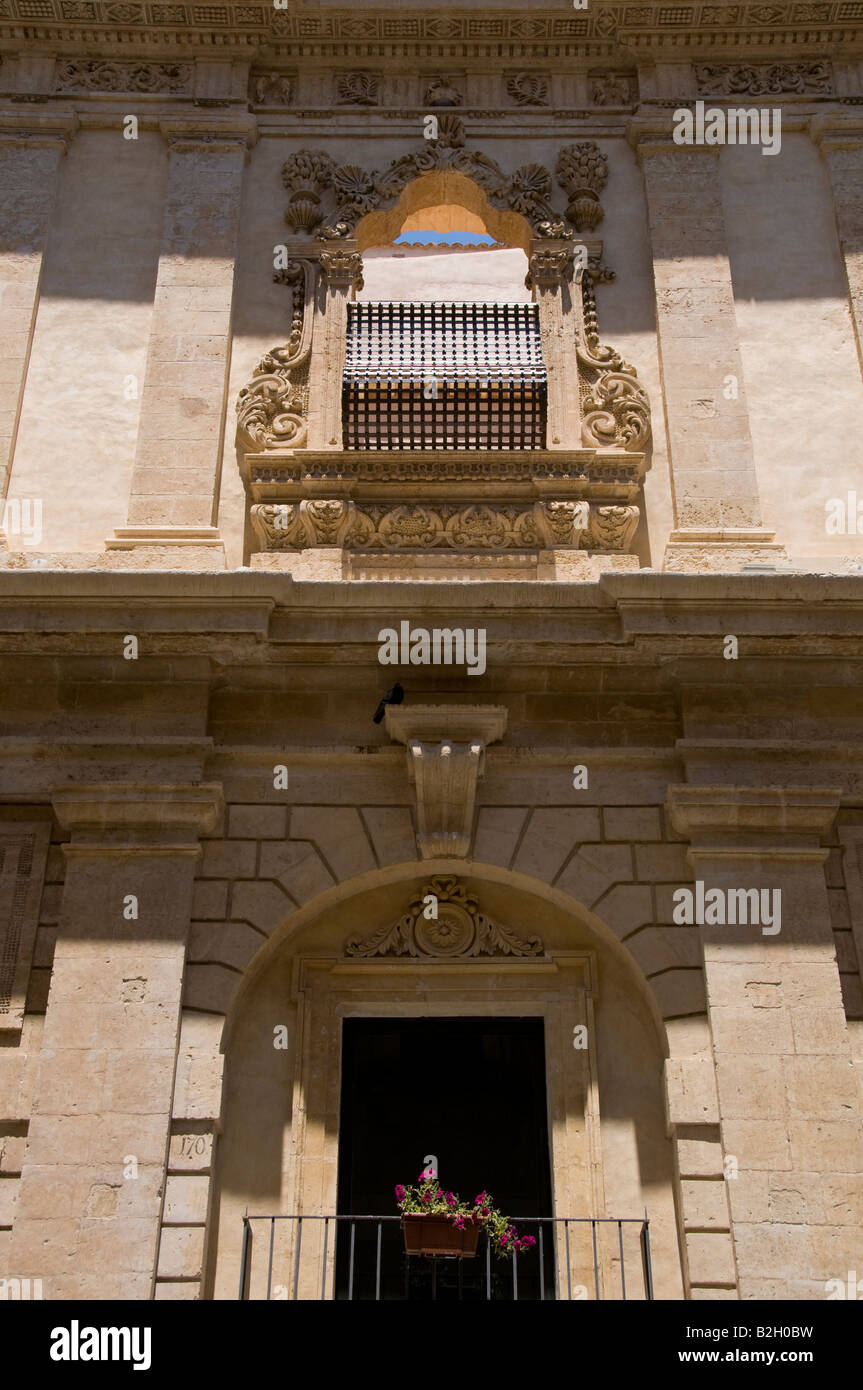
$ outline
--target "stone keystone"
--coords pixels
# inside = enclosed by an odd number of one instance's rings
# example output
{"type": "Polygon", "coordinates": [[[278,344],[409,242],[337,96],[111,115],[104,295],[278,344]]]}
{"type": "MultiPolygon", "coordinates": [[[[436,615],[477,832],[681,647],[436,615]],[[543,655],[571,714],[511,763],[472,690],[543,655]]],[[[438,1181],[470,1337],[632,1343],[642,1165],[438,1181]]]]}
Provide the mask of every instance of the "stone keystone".
{"type": "Polygon", "coordinates": [[[422,858],[429,859],[439,857],[467,857],[470,851],[477,780],[484,773],[486,744],[501,739],[506,728],[507,712],[504,707],[480,706],[388,706],[385,717],[387,730],[392,738],[407,745],[409,779],[415,788],[417,816],[417,845],[422,858]]]}

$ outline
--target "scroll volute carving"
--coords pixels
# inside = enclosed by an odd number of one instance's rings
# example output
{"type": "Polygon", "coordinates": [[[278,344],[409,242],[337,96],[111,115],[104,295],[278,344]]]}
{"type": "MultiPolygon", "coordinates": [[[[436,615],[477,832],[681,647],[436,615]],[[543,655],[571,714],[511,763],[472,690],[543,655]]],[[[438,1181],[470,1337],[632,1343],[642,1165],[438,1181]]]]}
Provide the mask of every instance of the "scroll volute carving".
{"type": "Polygon", "coordinates": [[[281,447],[301,448],[307,441],[309,359],[311,354],[312,308],[317,269],[312,262],[305,260],[290,260],[286,268],[275,273],[274,280],[288,287],[292,295],[290,333],[287,343],[268,352],[257,365],[251,381],[240,392],[237,405],[238,420],[237,441],[243,448],[252,452],[281,447]]]}
{"type": "Polygon", "coordinates": [[[581,281],[583,309],[583,336],[577,344],[582,423],[582,442],[589,447],[613,447],[635,452],[641,452],[649,440],[651,431],[649,398],[638,381],[635,369],[612,347],[602,345],[599,336],[593,274],[587,270],[581,281]]]}

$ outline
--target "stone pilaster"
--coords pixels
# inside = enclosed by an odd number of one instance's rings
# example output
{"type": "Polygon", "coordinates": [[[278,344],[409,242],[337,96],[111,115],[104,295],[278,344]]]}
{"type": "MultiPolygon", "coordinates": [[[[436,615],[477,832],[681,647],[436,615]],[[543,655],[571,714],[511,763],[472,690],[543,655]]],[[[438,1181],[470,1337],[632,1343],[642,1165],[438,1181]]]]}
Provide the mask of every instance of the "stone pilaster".
{"type": "Polygon", "coordinates": [[[578,365],[576,351],[576,318],[573,304],[574,284],[574,254],[572,243],[532,240],[529,261],[529,279],[538,305],[543,356],[547,373],[546,445],[551,450],[580,447],[578,365]]]}
{"type": "Polygon", "coordinates": [[[863,1149],[854,1068],[843,1005],[823,867],[828,851],[820,846],[838,809],[839,793],[834,789],[671,786],[668,801],[673,825],[691,841],[688,856],[705,894],[720,888],[727,905],[729,890],[767,890],[771,909],[778,901],[781,914],[769,924],[693,926],[701,935],[719,1104],[718,1110],[740,1298],[788,1299],[825,1298],[828,1279],[842,1279],[858,1264],[863,1149]]]}
{"type": "Polygon", "coordinates": [[[863,115],[858,111],[843,111],[813,118],[810,127],[811,138],[819,147],[829,171],[832,185],[837,228],[848,286],[850,307],[860,362],[863,369],[863,154],[863,115]]]}
{"type": "Polygon", "coordinates": [[[0,254],[0,343],[2,347],[2,370],[0,374],[0,500],[6,496],[37,308],[44,251],[56,195],[60,162],[77,127],[77,119],[72,113],[37,115],[19,111],[0,116],[0,233],[3,239],[0,254]]]}
{"type": "Polygon", "coordinates": [[[160,124],[168,142],[169,172],[163,231],[130,497],[127,528],[118,530],[108,549],[156,548],[170,555],[170,547],[194,547],[210,565],[224,566],[223,546],[215,527],[231,338],[233,291],[238,246],[244,166],[256,131],[251,117],[239,116],[203,130],[190,119],[164,118],[160,124]]]}
{"type": "Polygon", "coordinates": [[[216,785],[170,786],[114,784],[63,788],[53,798],[57,817],[71,832],[57,941],[43,1037],[40,1067],[10,1251],[11,1267],[25,1277],[42,1278],[46,1298],[150,1298],[153,1286],[169,1144],[184,965],[199,834],[213,827],[222,801],[216,785]]]}
{"type": "Polygon", "coordinates": [[[674,144],[665,120],[632,120],[627,133],[643,168],[653,257],[656,312],[670,450],[675,522],[663,566],[673,570],[736,569],[748,561],[775,561],[783,547],[773,544],[775,533],[763,528],[719,181],[719,152],[715,146],[682,146],[674,144]]]}
{"type": "Polygon", "coordinates": [[[338,249],[324,250],[320,256],[321,272],[317,291],[313,335],[313,353],[310,379],[308,448],[342,449],[342,383],[345,362],[347,329],[347,306],[358,289],[362,288],[362,261],[355,242],[340,242],[338,249]]]}

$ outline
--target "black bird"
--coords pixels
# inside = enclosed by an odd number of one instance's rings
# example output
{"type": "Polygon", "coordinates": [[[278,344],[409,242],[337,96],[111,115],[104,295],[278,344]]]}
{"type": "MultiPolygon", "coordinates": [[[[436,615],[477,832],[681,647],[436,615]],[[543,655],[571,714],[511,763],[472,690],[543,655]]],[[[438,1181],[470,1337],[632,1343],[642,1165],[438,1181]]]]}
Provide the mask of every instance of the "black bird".
{"type": "Polygon", "coordinates": [[[404,690],[401,684],[397,683],[385,693],[381,699],[373,718],[374,724],[380,724],[384,717],[386,705],[398,705],[402,703],[404,699],[404,690]]]}

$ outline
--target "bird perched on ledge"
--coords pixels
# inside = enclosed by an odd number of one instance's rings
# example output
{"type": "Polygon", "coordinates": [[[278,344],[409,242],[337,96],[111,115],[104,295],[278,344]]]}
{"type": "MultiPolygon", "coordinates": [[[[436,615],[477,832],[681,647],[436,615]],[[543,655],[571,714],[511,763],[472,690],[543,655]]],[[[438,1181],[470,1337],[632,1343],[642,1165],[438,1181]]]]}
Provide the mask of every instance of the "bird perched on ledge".
{"type": "Polygon", "coordinates": [[[381,699],[373,718],[374,724],[380,724],[384,718],[385,710],[388,705],[398,705],[402,703],[404,699],[404,690],[401,684],[397,683],[385,693],[381,699]]]}

